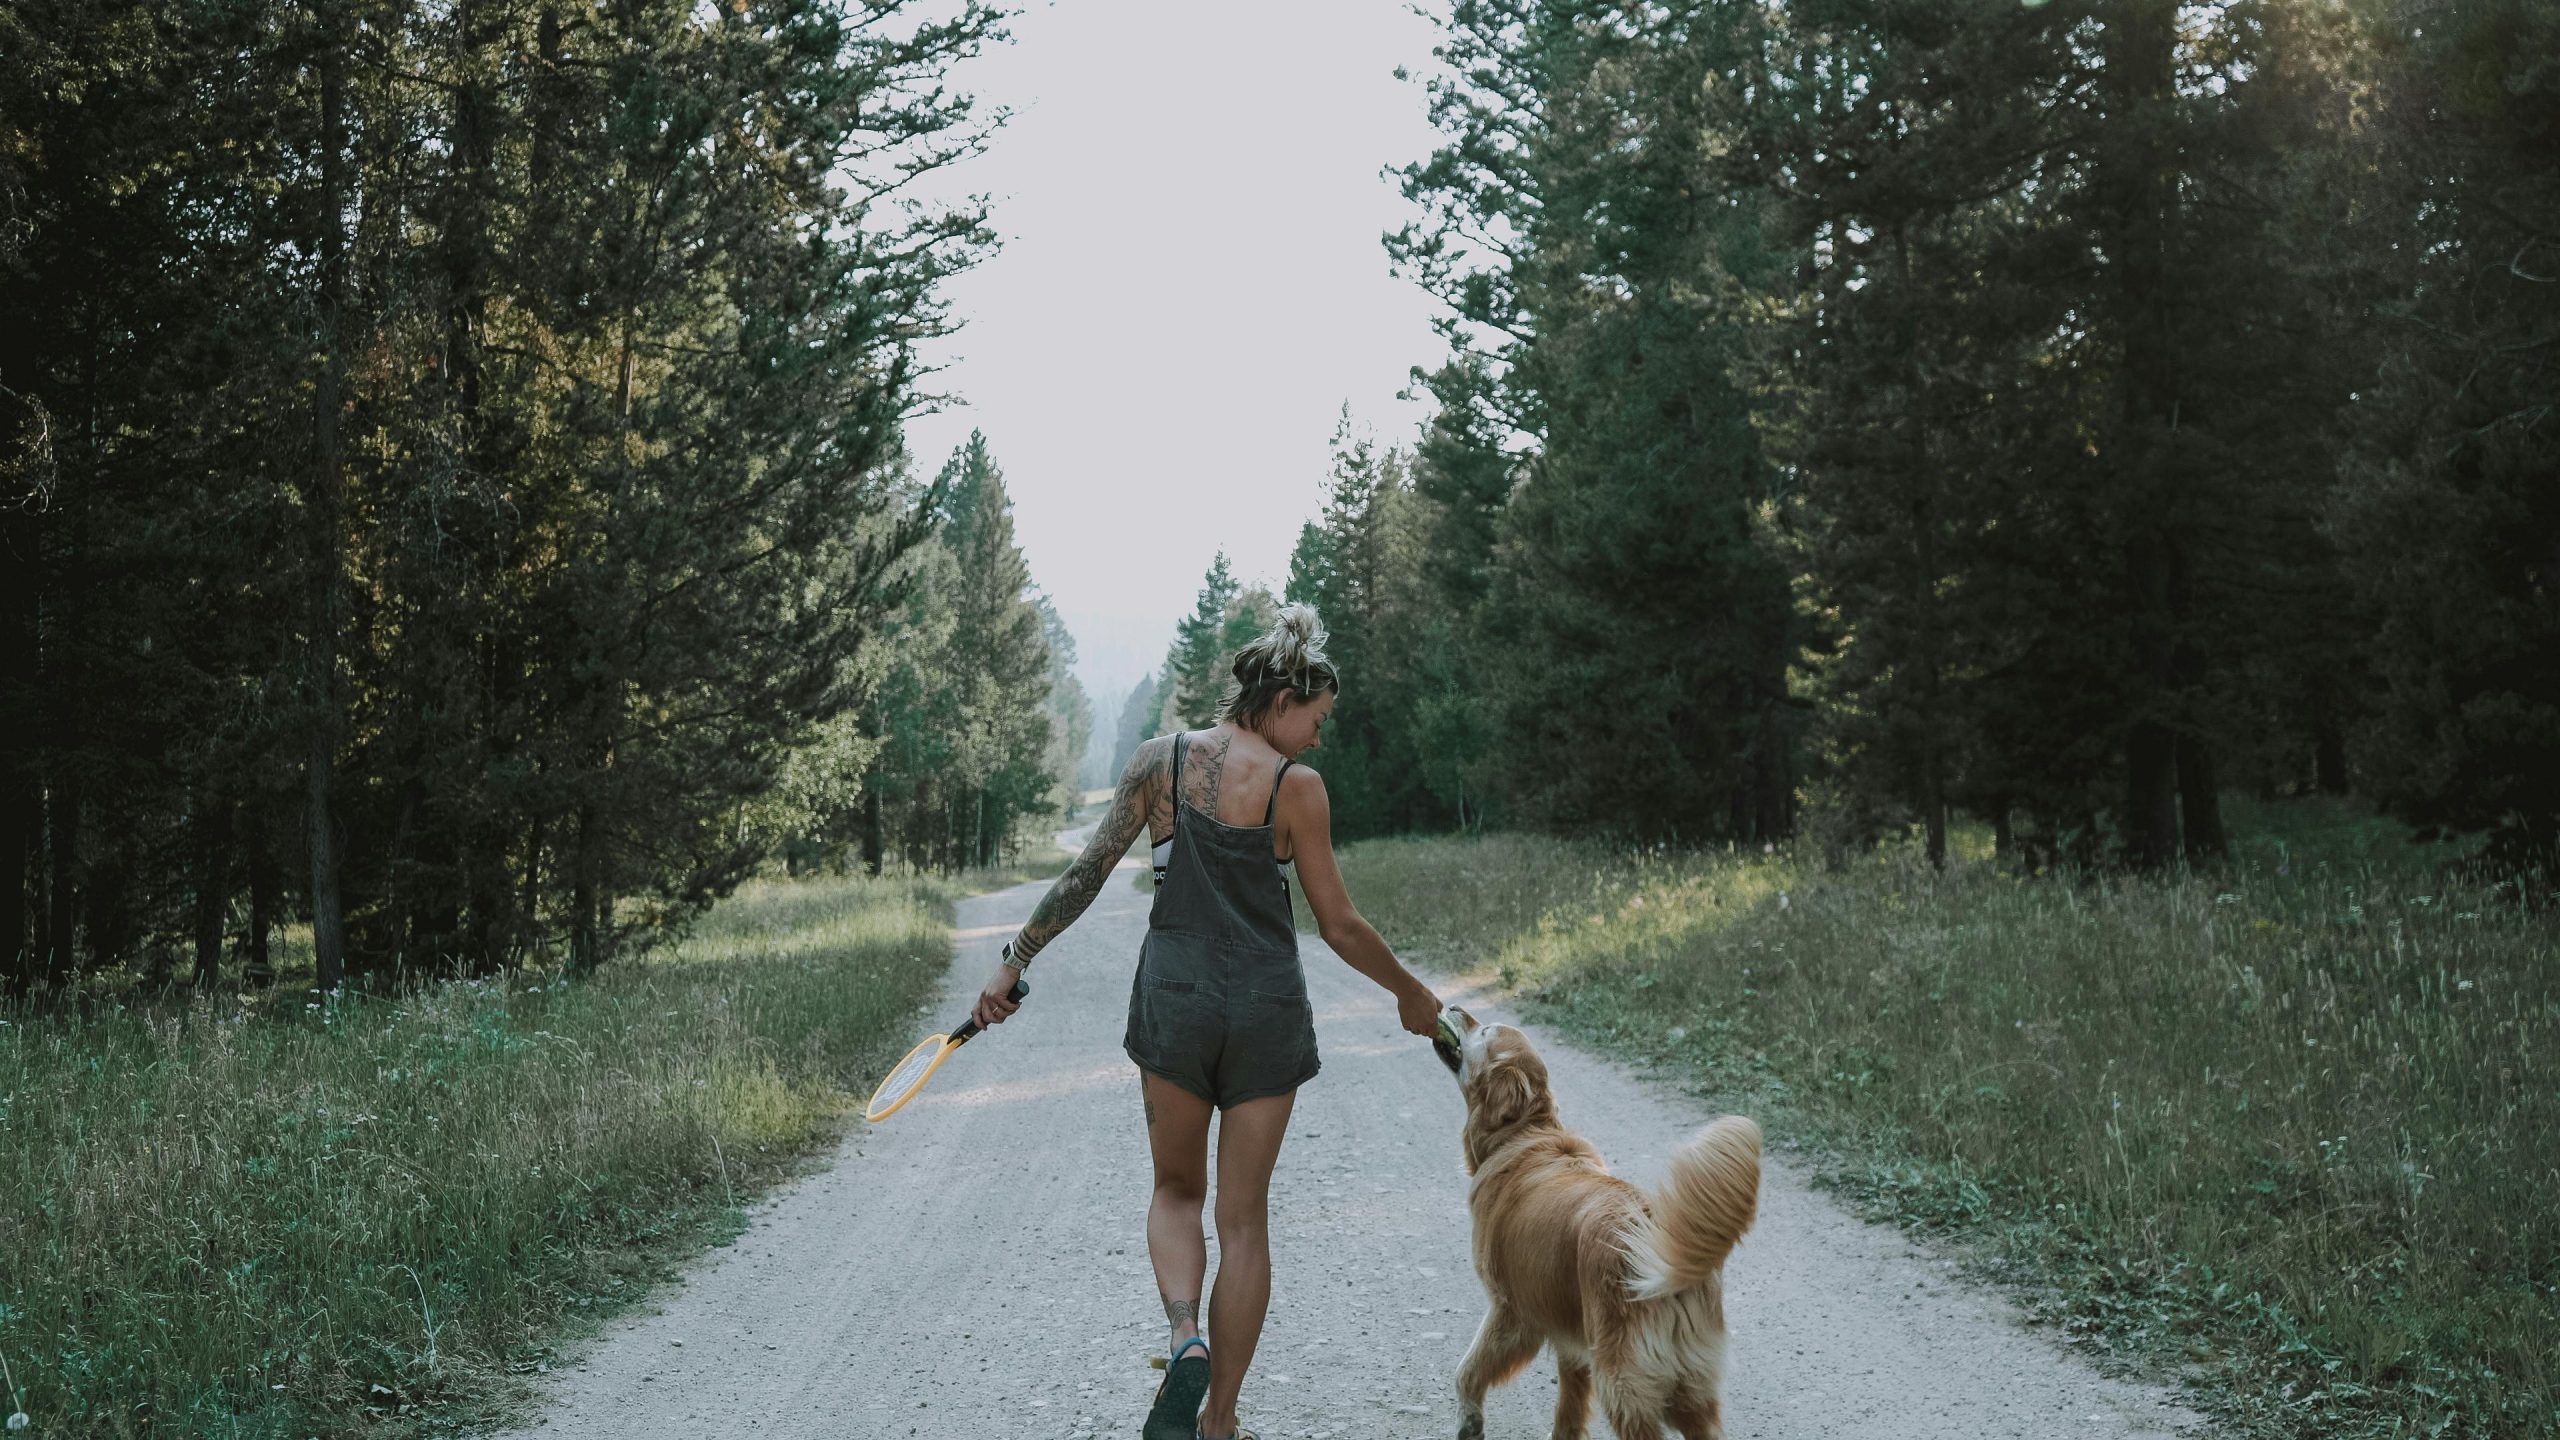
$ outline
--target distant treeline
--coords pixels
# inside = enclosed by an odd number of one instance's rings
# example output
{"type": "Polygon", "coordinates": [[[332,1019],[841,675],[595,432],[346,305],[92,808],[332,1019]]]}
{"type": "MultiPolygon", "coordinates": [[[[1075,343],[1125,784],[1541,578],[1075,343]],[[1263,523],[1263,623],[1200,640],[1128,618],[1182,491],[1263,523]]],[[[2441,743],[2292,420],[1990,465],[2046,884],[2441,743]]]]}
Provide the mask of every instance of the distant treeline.
{"type": "Polygon", "coordinates": [[[1347,688],[1321,752],[1345,831],[1507,822],[1677,840],[1757,842],[1805,827],[1842,844],[1908,826],[1941,855],[1951,812],[1979,816],[2020,859],[2162,863],[2221,851],[2220,793],[2358,790],[2414,822],[2492,834],[2516,853],[2548,855],[2560,825],[2560,10],[2541,0],[2191,6],[2172,0],[1797,0],[1639,5],[1453,0],[1431,101],[1446,147],[1403,173],[1420,218],[1388,241],[1397,263],[1447,304],[1451,356],[1424,376],[1441,410],[1411,450],[1380,454],[1348,439],[1288,584],[1330,623],[1347,688]]]}
{"type": "Polygon", "coordinates": [[[977,441],[928,483],[908,469],[901,425],[923,402],[914,345],[946,328],[938,286],[989,243],[981,212],[909,204],[912,180],[977,150],[988,129],[947,72],[1000,32],[985,5],[533,1],[285,6],[63,0],[0,10],[0,993],[55,987],[108,966],[213,981],[231,950],[255,974],[280,923],[308,919],[322,987],[351,971],[482,972],[542,956],[588,966],[784,852],[803,865],[885,855],[945,868],[993,856],[1053,800],[1045,703],[1068,646],[1029,595],[998,472],[977,441]]]}

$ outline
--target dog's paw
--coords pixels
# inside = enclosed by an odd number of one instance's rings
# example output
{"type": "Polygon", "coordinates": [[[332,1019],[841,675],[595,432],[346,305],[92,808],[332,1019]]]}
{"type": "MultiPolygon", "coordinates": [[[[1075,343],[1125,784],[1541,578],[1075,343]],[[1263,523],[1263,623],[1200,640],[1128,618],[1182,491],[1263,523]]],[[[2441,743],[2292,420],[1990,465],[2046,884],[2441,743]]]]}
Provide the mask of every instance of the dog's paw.
{"type": "Polygon", "coordinates": [[[1480,1410],[1463,1415],[1456,1440],[1484,1440],[1484,1418],[1480,1410]]]}

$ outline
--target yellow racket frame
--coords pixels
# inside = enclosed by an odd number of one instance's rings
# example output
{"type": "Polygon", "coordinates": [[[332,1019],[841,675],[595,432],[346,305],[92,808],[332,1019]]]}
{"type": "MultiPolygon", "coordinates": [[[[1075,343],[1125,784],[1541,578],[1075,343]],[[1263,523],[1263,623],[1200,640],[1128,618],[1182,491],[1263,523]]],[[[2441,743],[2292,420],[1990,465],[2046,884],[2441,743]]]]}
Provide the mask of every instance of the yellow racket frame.
{"type": "MultiPolygon", "coordinates": [[[[921,1093],[926,1084],[958,1048],[980,1032],[980,1027],[971,1019],[949,1034],[932,1034],[910,1050],[884,1076],[865,1109],[866,1122],[878,1123],[897,1113],[921,1093]],[[939,1053],[934,1054],[921,1073],[892,1094],[891,1087],[906,1072],[917,1057],[938,1048],[939,1053]]],[[[1017,981],[1010,996],[1018,1002],[1028,995],[1027,982],[1017,981]]]]}

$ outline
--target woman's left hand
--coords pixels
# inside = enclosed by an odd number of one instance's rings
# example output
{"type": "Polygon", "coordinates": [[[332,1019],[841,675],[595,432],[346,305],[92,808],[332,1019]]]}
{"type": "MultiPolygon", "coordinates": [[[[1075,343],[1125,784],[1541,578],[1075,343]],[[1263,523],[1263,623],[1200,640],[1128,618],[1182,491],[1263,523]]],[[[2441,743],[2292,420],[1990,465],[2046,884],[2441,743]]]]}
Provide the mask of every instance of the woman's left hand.
{"type": "Polygon", "coordinates": [[[1019,1008],[1020,1002],[1012,997],[1012,991],[1022,974],[1010,966],[1000,965],[982,990],[973,1009],[972,1019],[982,1028],[1000,1024],[1019,1008]]]}
{"type": "Polygon", "coordinates": [[[1410,1033],[1428,1038],[1438,1035],[1438,1024],[1442,1004],[1430,989],[1417,980],[1400,992],[1398,1002],[1400,1024],[1410,1033]]]}

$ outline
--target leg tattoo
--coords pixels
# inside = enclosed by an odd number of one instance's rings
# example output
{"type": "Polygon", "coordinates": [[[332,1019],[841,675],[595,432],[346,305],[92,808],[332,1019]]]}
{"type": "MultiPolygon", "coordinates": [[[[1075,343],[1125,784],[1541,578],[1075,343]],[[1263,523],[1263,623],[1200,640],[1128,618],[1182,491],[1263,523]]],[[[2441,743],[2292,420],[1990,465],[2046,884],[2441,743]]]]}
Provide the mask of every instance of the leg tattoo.
{"type": "Polygon", "coordinates": [[[1198,1299],[1177,1300],[1162,1296],[1159,1292],[1169,1324],[1169,1348],[1180,1343],[1185,1337],[1186,1326],[1193,1335],[1199,1333],[1198,1319],[1200,1304],[1198,1299]]]}

